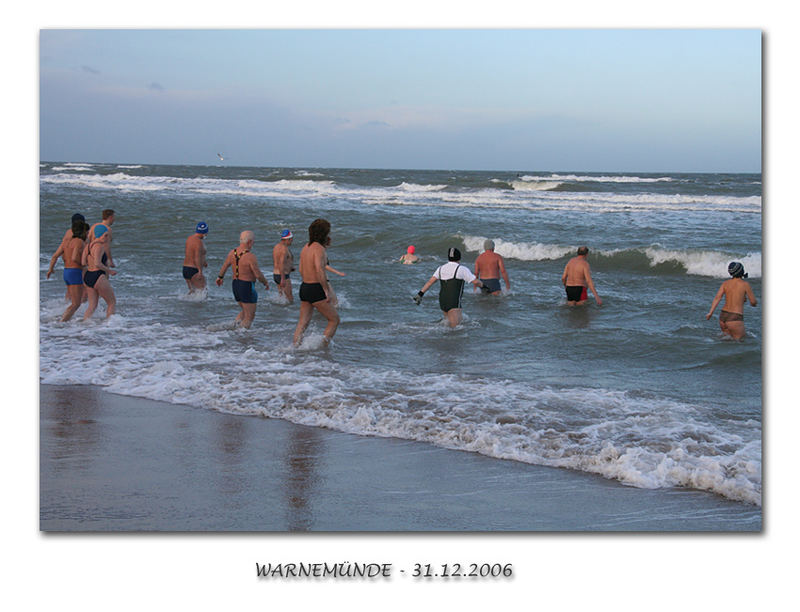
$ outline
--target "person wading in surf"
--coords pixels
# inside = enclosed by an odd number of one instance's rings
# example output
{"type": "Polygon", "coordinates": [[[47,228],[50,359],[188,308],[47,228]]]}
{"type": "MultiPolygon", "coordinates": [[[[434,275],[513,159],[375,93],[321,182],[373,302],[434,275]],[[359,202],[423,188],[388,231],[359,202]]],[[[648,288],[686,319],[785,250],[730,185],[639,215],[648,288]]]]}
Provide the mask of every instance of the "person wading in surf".
{"type": "Polygon", "coordinates": [[[724,296],[725,302],[720,313],[719,324],[722,332],[735,340],[742,340],[745,335],[745,329],[743,313],[744,302],[747,298],[753,308],[758,304],[751,287],[748,282],[743,279],[748,277],[741,262],[731,262],[728,267],[728,271],[732,278],[723,282],[713,300],[709,311],[706,316],[706,320],[710,319],[717,306],[724,296]]]}
{"type": "Polygon", "coordinates": [[[448,325],[452,328],[460,324],[462,320],[461,298],[463,294],[464,283],[468,282],[489,292],[489,288],[473,275],[469,268],[460,264],[461,254],[458,248],[449,248],[448,253],[448,262],[437,268],[433,275],[413,299],[418,306],[426,292],[438,279],[440,283],[439,304],[448,325]]]}
{"type": "Polygon", "coordinates": [[[577,256],[569,260],[565,267],[562,277],[562,283],[565,287],[567,298],[567,304],[571,306],[578,305],[583,305],[588,299],[587,286],[594,296],[598,307],[603,303],[595,288],[591,275],[590,267],[587,258],[589,250],[587,246],[580,246],[577,251],[577,256]]]}
{"type": "Polygon", "coordinates": [[[256,256],[251,252],[254,242],[254,232],[245,229],[240,235],[240,245],[229,252],[221,268],[216,281],[217,286],[222,286],[224,277],[228,267],[233,267],[232,292],[241,309],[234,322],[234,326],[249,328],[253,322],[256,311],[258,295],[255,289],[255,280],[260,281],[268,291],[268,282],[259,268],[256,256]]]}
{"type": "Polygon", "coordinates": [[[324,342],[328,344],[336,332],[340,319],[335,307],[331,302],[332,293],[325,270],[328,261],[326,249],[330,242],[329,236],[331,225],[326,219],[315,219],[308,228],[309,242],[301,249],[299,264],[299,271],[302,281],[299,291],[299,296],[301,301],[299,318],[294,335],[294,346],[299,346],[306,329],[311,321],[314,309],[321,313],[327,320],[327,325],[323,333],[324,342]]]}

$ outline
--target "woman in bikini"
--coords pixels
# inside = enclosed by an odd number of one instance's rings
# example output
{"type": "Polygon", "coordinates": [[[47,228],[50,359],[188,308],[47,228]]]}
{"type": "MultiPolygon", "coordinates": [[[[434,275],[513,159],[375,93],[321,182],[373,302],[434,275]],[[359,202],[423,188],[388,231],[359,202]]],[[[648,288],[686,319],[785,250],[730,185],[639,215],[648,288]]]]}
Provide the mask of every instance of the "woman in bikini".
{"type": "Polygon", "coordinates": [[[114,314],[116,301],[115,295],[108,279],[108,275],[117,275],[116,271],[108,267],[103,261],[109,236],[108,232],[104,225],[98,224],[95,230],[95,237],[83,252],[82,262],[87,268],[83,278],[88,294],[88,306],[83,318],[84,321],[88,320],[94,312],[99,302],[99,298],[103,298],[107,305],[106,314],[107,318],[114,314]]]}
{"type": "Polygon", "coordinates": [[[757,301],[748,282],[743,279],[749,276],[745,273],[743,265],[739,262],[731,262],[728,267],[728,271],[732,278],[723,282],[712,302],[710,310],[706,316],[706,320],[710,319],[724,295],[725,301],[720,314],[719,322],[722,332],[737,340],[741,340],[745,335],[745,327],[743,317],[743,306],[746,298],[752,306],[757,306],[757,301]]]}

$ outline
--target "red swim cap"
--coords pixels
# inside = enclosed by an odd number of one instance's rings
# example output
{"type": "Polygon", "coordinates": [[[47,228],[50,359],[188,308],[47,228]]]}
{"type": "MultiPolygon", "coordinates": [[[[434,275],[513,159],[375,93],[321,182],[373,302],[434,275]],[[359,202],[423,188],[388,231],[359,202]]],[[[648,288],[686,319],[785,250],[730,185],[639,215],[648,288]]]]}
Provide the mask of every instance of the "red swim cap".
{"type": "Polygon", "coordinates": [[[412,254],[415,252],[415,247],[412,245],[410,245],[407,250],[407,253],[412,254]]]}

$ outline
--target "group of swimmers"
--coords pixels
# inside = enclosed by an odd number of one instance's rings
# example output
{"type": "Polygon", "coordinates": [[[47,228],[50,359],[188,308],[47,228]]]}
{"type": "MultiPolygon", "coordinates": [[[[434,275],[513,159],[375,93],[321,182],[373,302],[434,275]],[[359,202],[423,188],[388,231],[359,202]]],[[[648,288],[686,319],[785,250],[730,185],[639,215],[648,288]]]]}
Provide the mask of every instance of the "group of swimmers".
{"type": "Polygon", "coordinates": [[[58,248],[51,258],[46,278],[50,279],[57,259],[62,256],[64,264],[63,278],[67,288],[67,297],[70,302],[60,321],[69,321],[84,301],[89,302],[83,319],[88,320],[96,310],[100,297],[107,303],[106,316],[111,316],[115,311],[116,299],[108,277],[116,275],[115,266],[111,251],[112,231],[115,215],[112,209],[102,210],[102,220],[91,226],[87,224],[83,215],[77,213],[72,216],[71,226],[65,234],[58,248]]]}
{"type": "MultiPolygon", "coordinates": [[[[299,271],[302,282],[299,289],[300,313],[294,336],[294,344],[299,345],[315,309],[327,319],[327,325],[323,333],[324,343],[329,343],[336,331],[340,320],[337,310],[338,300],[327,278],[326,270],[344,277],[345,274],[330,266],[327,256],[327,248],[331,243],[329,222],[324,219],[315,219],[308,228],[309,240],[300,252],[299,271]]],[[[228,269],[232,270],[232,293],[240,309],[233,326],[249,328],[254,320],[258,298],[255,283],[260,282],[268,291],[270,283],[259,268],[257,258],[252,251],[255,240],[254,232],[246,230],[240,234],[239,245],[229,251],[216,278],[216,284],[221,287],[228,269]]],[[[183,275],[190,292],[206,289],[206,284],[203,269],[207,266],[205,246],[202,241],[209,230],[206,222],[199,222],[194,233],[186,239],[183,275]]],[[[288,304],[293,302],[291,274],[295,269],[293,253],[290,249],[294,237],[290,229],[283,229],[278,243],[273,248],[273,281],[288,304]]]]}
{"type": "MultiPolygon", "coordinates": [[[[111,246],[111,226],[114,221],[114,211],[109,209],[102,212],[102,221],[90,227],[80,213],[72,216],[72,224],[51,260],[47,275],[49,279],[59,256],[64,259],[64,278],[70,303],[60,320],[68,322],[83,301],[89,302],[84,320],[92,316],[101,297],[107,303],[107,317],[115,312],[115,296],[106,275],[115,275],[111,246]]],[[[300,252],[299,271],[301,282],[299,291],[300,313],[293,339],[295,346],[299,345],[315,310],[328,320],[322,339],[326,345],[333,338],[340,321],[337,309],[338,301],[325,271],[346,275],[331,267],[327,256],[331,226],[327,220],[318,217],[308,228],[309,239],[300,252]]],[[[455,327],[462,322],[461,300],[465,283],[472,283],[475,289],[494,296],[502,293],[501,278],[509,292],[510,282],[503,257],[496,253],[493,240],[485,240],[483,252],[476,258],[474,272],[460,263],[462,253],[453,246],[448,251],[448,262],[438,267],[413,299],[418,306],[427,290],[439,280],[439,306],[449,327],[455,327]]],[[[268,280],[261,271],[252,248],[256,238],[251,230],[240,233],[239,245],[228,252],[215,282],[221,287],[228,268],[232,269],[232,293],[240,308],[233,326],[249,328],[254,320],[258,297],[255,287],[256,280],[269,290],[268,280]]],[[[743,308],[746,299],[755,307],[757,301],[749,284],[744,279],[748,277],[741,262],[731,262],[727,270],[732,278],[723,282],[705,319],[709,320],[720,301],[725,298],[719,321],[722,332],[739,341],[745,336],[743,308]]],[[[569,306],[582,306],[588,301],[588,290],[592,293],[598,306],[604,304],[594,285],[588,260],[589,247],[582,245],[567,263],[561,278],[569,306]]],[[[206,249],[203,241],[210,229],[202,220],[197,225],[194,233],[186,239],[183,275],[190,293],[205,290],[206,249]]],[[[293,303],[291,274],[295,269],[292,251],[293,233],[285,228],[273,250],[273,282],[287,303],[293,303]]],[[[399,260],[406,265],[420,262],[413,244],[399,260]]]]}

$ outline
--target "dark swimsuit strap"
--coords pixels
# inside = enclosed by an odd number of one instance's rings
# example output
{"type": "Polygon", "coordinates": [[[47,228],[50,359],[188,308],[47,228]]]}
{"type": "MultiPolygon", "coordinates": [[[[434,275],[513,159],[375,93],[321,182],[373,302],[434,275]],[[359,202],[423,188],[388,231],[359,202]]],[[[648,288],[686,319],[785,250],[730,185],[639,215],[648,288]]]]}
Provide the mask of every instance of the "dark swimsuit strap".
{"type": "Polygon", "coordinates": [[[235,260],[234,265],[234,271],[233,278],[238,280],[239,274],[239,261],[241,257],[245,254],[249,252],[249,250],[245,250],[240,255],[235,248],[233,252],[235,260]]]}

